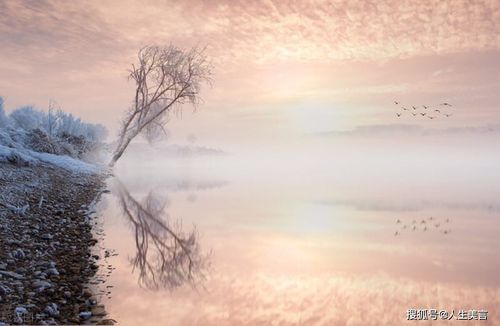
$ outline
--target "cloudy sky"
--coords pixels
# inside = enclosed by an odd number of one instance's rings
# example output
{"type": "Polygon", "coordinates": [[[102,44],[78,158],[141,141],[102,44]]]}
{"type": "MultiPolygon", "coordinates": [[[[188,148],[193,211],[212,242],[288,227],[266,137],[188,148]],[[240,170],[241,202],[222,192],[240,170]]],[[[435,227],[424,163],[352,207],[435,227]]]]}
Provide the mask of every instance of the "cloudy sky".
{"type": "Polygon", "coordinates": [[[4,97],[8,110],[20,105],[33,104],[45,109],[50,99],[55,99],[63,109],[91,121],[103,123],[112,131],[116,130],[121,112],[130,105],[134,85],[127,81],[127,70],[136,59],[137,50],[144,45],[172,43],[181,47],[204,46],[215,67],[214,86],[203,91],[204,102],[193,116],[191,108],[186,108],[181,119],[173,120],[170,127],[179,138],[192,134],[213,144],[220,142],[256,143],[277,139],[284,140],[314,134],[330,137],[348,134],[405,134],[408,125],[411,132],[464,134],[498,132],[500,89],[500,3],[495,0],[451,1],[399,1],[391,0],[369,1],[286,1],[277,0],[249,1],[139,1],[131,0],[109,1],[22,1],[0,0],[0,95],[4,97]],[[436,119],[407,115],[397,118],[394,99],[405,105],[437,105],[445,101],[453,104],[453,117],[436,119]]]}

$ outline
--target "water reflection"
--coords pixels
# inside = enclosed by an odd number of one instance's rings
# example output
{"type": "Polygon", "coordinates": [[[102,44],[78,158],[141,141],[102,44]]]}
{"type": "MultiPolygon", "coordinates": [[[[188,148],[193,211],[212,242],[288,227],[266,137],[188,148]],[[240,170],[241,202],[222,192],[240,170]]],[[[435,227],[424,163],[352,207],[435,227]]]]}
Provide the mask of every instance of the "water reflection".
{"type": "MultiPolygon", "coordinates": [[[[405,166],[405,177],[395,178],[392,169],[387,173],[368,167],[377,171],[361,176],[325,169],[316,175],[308,170],[302,173],[268,172],[237,166],[232,170],[223,165],[218,169],[188,162],[169,168],[139,170],[129,167],[119,174],[136,201],[131,201],[125,191],[112,191],[122,198],[112,203],[104,212],[108,245],[120,254],[109,261],[118,268],[109,281],[113,286],[113,298],[105,303],[110,315],[125,325],[147,324],[160,325],[404,325],[409,308],[458,310],[463,309],[487,309],[490,313],[487,325],[499,325],[495,309],[500,305],[500,261],[496,248],[500,245],[498,216],[500,181],[484,173],[491,169],[479,169],[465,173],[437,175],[427,179],[428,171],[419,167],[405,166]],[[201,248],[214,248],[209,276],[202,284],[207,291],[193,291],[189,285],[171,291],[149,291],[146,285],[140,288],[130,274],[137,255],[136,242],[141,243],[142,232],[159,232],[175,243],[175,239],[148,215],[162,215],[177,235],[178,231],[170,217],[181,217],[185,226],[196,225],[204,238],[195,233],[195,239],[201,248]],[[123,201],[134,216],[124,215],[123,201]],[[168,206],[158,194],[169,196],[168,206]],[[406,167],[415,171],[408,180],[406,167]]],[[[146,256],[158,250],[149,238],[146,256]]],[[[191,232],[185,232],[180,238],[187,241],[191,232]]]]}
{"type": "Polygon", "coordinates": [[[183,231],[182,221],[173,221],[166,210],[167,200],[162,200],[151,191],[141,200],[134,198],[125,186],[117,178],[116,183],[118,188],[119,202],[124,215],[131,224],[133,228],[136,251],[135,257],[129,259],[134,269],[139,271],[138,285],[154,290],[163,289],[172,290],[185,284],[195,287],[203,284],[209,264],[210,255],[202,252],[198,239],[198,233],[195,226],[190,232],[183,231]]]}

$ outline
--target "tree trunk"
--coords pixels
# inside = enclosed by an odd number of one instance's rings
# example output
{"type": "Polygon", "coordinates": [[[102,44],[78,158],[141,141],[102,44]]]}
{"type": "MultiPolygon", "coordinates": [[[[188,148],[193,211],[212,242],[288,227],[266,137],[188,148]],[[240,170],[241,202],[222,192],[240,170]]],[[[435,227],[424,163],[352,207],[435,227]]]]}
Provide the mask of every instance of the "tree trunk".
{"type": "Polygon", "coordinates": [[[134,137],[127,137],[126,141],[122,143],[122,145],[114,152],[113,156],[108,165],[109,167],[113,167],[118,160],[123,154],[130,143],[134,137]]]}

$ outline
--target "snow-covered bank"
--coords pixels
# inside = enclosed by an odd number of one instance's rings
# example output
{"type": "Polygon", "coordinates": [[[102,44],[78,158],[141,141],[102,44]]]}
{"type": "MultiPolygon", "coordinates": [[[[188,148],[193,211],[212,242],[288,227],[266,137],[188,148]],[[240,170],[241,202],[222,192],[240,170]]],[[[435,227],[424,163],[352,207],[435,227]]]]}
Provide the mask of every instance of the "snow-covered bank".
{"type": "Polygon", "coordinates": [[[107,169],[104,166],[87,163],[77,159],[75,159],[65,155],[58,155],[47,153],[41,153],[26,149],[12,148],[0,145],[0,163],[9,163],[21,166],[36,166],[43,162],[66,170],[71,172],[88,174],[95,173],[102,173],[107,169]]]}

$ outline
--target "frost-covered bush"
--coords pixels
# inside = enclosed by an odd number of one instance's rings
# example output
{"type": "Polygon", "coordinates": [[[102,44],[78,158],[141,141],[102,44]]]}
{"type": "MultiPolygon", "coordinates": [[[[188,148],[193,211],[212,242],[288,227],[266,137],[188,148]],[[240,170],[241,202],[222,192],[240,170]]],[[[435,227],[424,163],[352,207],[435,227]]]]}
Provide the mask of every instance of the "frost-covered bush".
{"type": "Polygon", "coordinates": [[[52,142],[48,135],[40,129],[36,128],[31,130],[27,132],[26,136],[25,144],[31,149],[38,152],[42,152],[54,154],[58,153],[56,146],[52,142]]]}
{"type": "Polygon", "coordinates": [[[29,131],[40,127],[42,122],[44,119],[44,113],[36,110],[31,106],[27,106],[16,109],[12,112],[9,117],[14,127],[24,129],[22,130],[29,131]]]}
{"type": "Polygon", "coordinates": [[[63,154],[73,156],[74,152],[70,150],[66,150],[61,146],[56,138],[49,137],[45,132],[38,128],[31,130],[27,132],[25,141],[25,145],[30,149],[38,152],[54,154],[63,154]]]}
{"type": "Polygon", "coordinates": [[[30,106],[15,109],[9,116],[13,126],[28,131],[39,128],[49,135],[61,137],[63,134],[77,136],[82,136],[89,140],[94,142],[101,141],[106,137],[107,132],[104,126],[97,124],[86,123],[70,114],[66,113],[61,110],[47,113],[37,110],[30,106]]]}
{"type": "Polygon", "coordinates": [[[3,102],[0,97],[0,144],[9,147],[23,147],[37,152],[71,156],[77,158],[98,157],[99,155],[91,154],[90,152],[103,149],[102,143],[106,137],[107,131],[103,125],[87,123],[76,117],[61,110],[45,112],[38,110],[31,106],[27,106],[16,109],[7,116],[3,109],[3,102]]]}
{"type": "Polygon", "coordinates": [[[8,119],[5,113],[3,103],[3,99],[4,98],[0,97],[0,128],[4,128],[7,127],[8,121],[8,119]]]}

